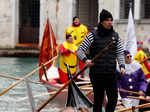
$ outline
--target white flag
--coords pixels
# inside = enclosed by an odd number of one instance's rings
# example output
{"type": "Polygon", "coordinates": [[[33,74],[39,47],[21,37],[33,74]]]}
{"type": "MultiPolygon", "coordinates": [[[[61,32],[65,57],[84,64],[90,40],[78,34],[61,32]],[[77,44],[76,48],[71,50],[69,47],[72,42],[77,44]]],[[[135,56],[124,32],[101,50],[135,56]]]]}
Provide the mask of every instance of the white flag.
{"type": "Polygon", "coordinates": [[[127,31],[127,35],[125,41],[125,50],[128,50],[131,54],[134,59],[135,54],[136,56],[137,48],[137,42],[135,32],[134,22],[132,14],[132,11],[130,7],[129,11],[128,24],[127,31]]]}

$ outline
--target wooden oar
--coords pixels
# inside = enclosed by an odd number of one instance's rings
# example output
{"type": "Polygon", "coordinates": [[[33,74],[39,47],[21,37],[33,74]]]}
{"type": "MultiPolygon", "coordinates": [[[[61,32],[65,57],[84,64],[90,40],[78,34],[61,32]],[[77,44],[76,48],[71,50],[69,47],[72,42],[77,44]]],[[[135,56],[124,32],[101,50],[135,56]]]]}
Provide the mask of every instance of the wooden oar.
{"type": "Polygon", "coordinates": [[[28,81],[26,79],[25,81],[27,88],[27,92],[29,100],[29,102],[31,106],[32,112],[36,112],[35,103],[34,99],[33,98],[32,90],[28,81]]]}
{"type": "Polygon", "coordinates": [[[93,93],[93,90],[88,91],[85,95],[87,96],[92,93],[93,93]]]}
{"type": "MultiPolygon", "coordinates": [[[[56,91],[51,91],[53,92],[44,93],[33,96],[35,98],[49,95],[52,95],[56,93],[56,91]]],[[[27,97],[22,97],[24,98],[20,98],[17,102],[24,101],[22,100],[27,100],[29,98],[27,97]]],[[[65,89],[61,92],[66,92],[68,90],[66,89],[65,89]]],[[[81,87],[82,89],[86,87],[85,85],[85,87],[81,87]]],[[[87,84],[87,86],[88,86],[88,85],[87,84]]],[[[90,86],[90,85],[89,84],[89,86],[90,86]]]]}
{"type": "Polygon", "coordinates": [[[79,82],[74,82],[78,85],[88,85],[92,83],[88,81],[82,81],[82,80],[79,82]]]}
{"type": "Polygon", "coordinates": [[[114,111],[117,112],[121,112],[133,110],[137,109],[142,108],[150,107],[150,103],[147,103],[145,104],[134,106],[130,108],[125,108],[120,110],[114,111]]]}
{"type": "Polygon", "coordinates": [[[150,55],[149,57],[140,62],[140,64],[141,64],[150,59],[150,55]]]}
{"type": "MultiPolygon", "coordinates": [[[[17,80],[23,79],[22,78],[9,75],[5,74],[4,76],[4,74],[0,74],[0,77],[12,79],[17,80]]],[[[40,82],[28,80],[28,82],[38,84],[43,84],[40,82]]]]}
{"type": "Polygon", "coordinates": [[[81,86],[78,86],[79,88],[83,88],[92,87],[92,85],[85,85],[81,86]]]}
{"type": "MultiPolygon", "coordinates": [[[[39,67],[38,67],[31,72],[29,73],[24,77],[20,79],[9,87],[1,92],[0,91],[0,96],[4,94],[17,85],[26,79],[31,76],[40,69],[43,67],[41,66],[39,67]]],[[[45,65],[49,64],[51,62],[57,58],[57,56],[56,56],[44,64],[45,65]]]]}
{"type": "Polygon", "coordinates": [[[46,81],[50,81],[49,80],[47,76],[46,69],[44,65],[45,64],[42,64],[43,72],[44,70],[44,75],[46,79],[46,81]]]}
{"type": "Polygon", "coordinates": [[[127,96],[127,98],[137,99],[138,100],[142,100],[150,102],[150,99],[141,97],[131,96],[127,96]]]}
{"type": "Polygon", "coordinates": [[[125,90],[119,89],[120,93],[121,92],[132,94],[139,95],[139,93],[134,91],[125,90]]]}
{"type": "MultiPolygon", "coordinates": [[[[69,82],[70,83],[79,75],[88,67],[86,66],[84,66],[77,74],[73,75],[73,77],[66,83],[53,95],[49,98],[48,99],[48,100],[44,102],[44,103],[39,106],[37,110],[39,111],[43,108],[52,100],[64,89],[68,86],[69,82]]],[[[111,42],[99,53],[92,59],[92,62],[95,62],[96,59],[103,55],[104,51],[105,52],[112,46],[113,42],[114,41],[111,42]]]]}
{"type": "MultiPolygon", "coordinates": [[[[34,98],[41,97],[43,96],[52,95],[56,93],[56,91],[51,91],[53,92],[44,93],[33,96],[34,98]]],[[[27,98],[29,97],[22,97],[24,98],[20,98],[20,99],[16,101],[19,102],[25,100],[29,99],[27,98]]],[[[65,89],[61,92],[66,92],[68,90],[66,89],[65,89]]]]}
{"type": "MultiPolygon", "coordinates": [[[[131,91],[127,90],[123,90],[121,89],[118,91],[123,92],[125,92],[126,93],[139,95],[138,92],[131,91]]],[[[87,92],[86,95],[86,96],[92,93],[94,91],[92,90],[91,90],[87,92]]]]}

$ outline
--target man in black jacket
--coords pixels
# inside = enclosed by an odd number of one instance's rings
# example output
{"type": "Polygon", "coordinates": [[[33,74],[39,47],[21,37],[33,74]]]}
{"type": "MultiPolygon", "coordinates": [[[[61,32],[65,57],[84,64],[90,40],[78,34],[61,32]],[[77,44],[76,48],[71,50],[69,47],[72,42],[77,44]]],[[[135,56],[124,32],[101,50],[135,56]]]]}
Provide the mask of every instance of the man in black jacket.
{"type": "Polygon", "coordinates": [[[118,95],[116,73],[115,75],[116,67],[116,58],[117,58],[119,66],[120,66],[120,70],[122,74],[125,74],[125,66],[123,48],[120,37],[118,35],[113,29],[112,23],[113,19],[111,13],[104,9],[103,9],[101,13],[100,14],[100,21],[98,25],[97,30],[95,30],[89,33],[78,49],[77,54],[80,59],[86,64],[86,66],[90,67],[90,74],[89,72],[91,82],[93,87],[94,95],[94,101],[93,112],[102,112],[102,108],[104,97],[104,93],[106,92],[108,100],[108,102],[106,106],[106,112],[112,112],[116,109],[115,108],[117,101],[118,95]],[[108,49],[106,53],[105,53],[100,57],[93,63],[91,61],[92,58],[101,51],[104,47],[108,45],[111,41],[115,41],[112,46],[108,49]],[[89,58],[87,58],[86,53],[86,52],[89,48],[89,58]]]}

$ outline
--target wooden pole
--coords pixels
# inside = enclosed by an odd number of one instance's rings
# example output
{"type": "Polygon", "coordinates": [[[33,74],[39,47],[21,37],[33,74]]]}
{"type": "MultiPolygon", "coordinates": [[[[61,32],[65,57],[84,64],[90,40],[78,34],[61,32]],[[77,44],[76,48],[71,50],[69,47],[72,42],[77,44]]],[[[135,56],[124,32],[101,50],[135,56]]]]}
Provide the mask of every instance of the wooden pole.
{"type": "MultiPolygon", "coordinates": [[[[48,99],[48,100],[44,102],[44,103],[39,106],[37,110],[39,111],[43,108],[52,100],[64,89],[68,86],[69,82],[70,83],[79,75],[87,68],[89,67],[85,66],[75,75],[66,83],[54,94],[49,98],[48,99]]],[[[114,41],[111,42],[99,53],[92,59],[92,62],[95,62],[97,59],[98,58],[103,55],[103,53],[107,51],[112,45],[114,41]]]]}
{"type": "MultiPolygon", "coordinates": [[[[51,91],[53,92],[44,93],[33,96],[35,98],[44,96],[51,95],[56,93],[56,91],[51,91]]],[[[24,98],[20,98],[17,102],[24,101],[22,100],[27,100],[29,98],[27,97],[22,97],[24,98]]],[[[66,89],[65,89],[61,92],[66,92],[68,90],[66,89]]]]}
{"type": "Polygon", "coordinates": [[[82,86],[77,86],[80,88],[87,88],[88,86],[88,88],[93,86],[91,85],[84,85],[82,86]]]}
{"type": "Polygon", "coordinates": [[[131,96],[127,96],[127,98],[137,99],[138,100],[142,100],[150,102],[150,99],[141,97],[131,96]]]}
{"type": "Polygon", "coordinates": [[[150,103],[147,103],[145,104],[134,106],[130,108],[125,108],[120,110],[114,111],[116,112],[120,112],[129,111],[133,109],[134,107],[134,111],[136,109],[143,108],[150,107],[150,103]]]}
{"type": "MultiPolygon", "coordinates": [[[[17,80],[23,79],[22,78],[9,75],[5,74],[0,74],[0,77],[12,79],[17,80]]],[[[39,82],[28,80],[28,82],[37,84],[41,84],[43,83],[39,82]]]]}
{"type": "Polygon", "coordinates": [[[93,90],[88,91],[85,95],[87,96],[92,93],[93,93],[93,90]]]}
{"type": "Polygon", "coordinates": [[[150,59],[150,57],[147,58],[140,62],[140,64],[141,64],[150,59]]]}
{"type": "MultiPolygon", "coordinates": [[[[1,92],[0,91],[0,96],[4,94],[17,85],[26,79],[31,76],[40,69],[43,67],[41,66],[39,67],[38,67],[31,72],[29,73],[24,77],[20,79],[9,87],[4,90],[1,92]]],[[[57,58],[57,56],[55,56],[55,57],[45,63],[44,65],[47,65],[48,64],[57,58]]]]}
{"type": "Polygon", "coordinates": [[[122,92],[132,94],[139,95],[139,93],[134,91],[125,90],[119,89],[119,92],[122,92]]]}
{"type": "MultiPolygon", "coordinates": [[[[126,93],[139,95],[138,92],[131,91],[127,90],[123,90],[121,89],[118,91],[123,92],[125,92],[126,93]]],[[[93,90],[91,90],[89,91],[85,94],[87,96],[93,92],[93,90]]]]}
{"type": "Polygon", "coordinates": [[[44,70],[44,75],[46,79],[46,81],[50,81],[49,80],[47,76],[46,69],[44,65],[45,64],[42,64],[43,72],[44,70]]]}

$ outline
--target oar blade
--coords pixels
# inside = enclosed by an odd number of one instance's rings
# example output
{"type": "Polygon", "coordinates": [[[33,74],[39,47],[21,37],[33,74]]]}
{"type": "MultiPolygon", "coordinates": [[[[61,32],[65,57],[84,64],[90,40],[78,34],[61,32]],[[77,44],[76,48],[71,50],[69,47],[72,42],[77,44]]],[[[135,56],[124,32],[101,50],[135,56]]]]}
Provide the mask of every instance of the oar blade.
{"type": "MultiPolygon", "coordinates": [[[[78,108],[83,107],[88,108],[92,107],[93,103],[92,105],[91,101],[83,94],[73,80],[72,83],[69,84],[68,90],[68,94],[66,106],[70,106],[78,108]]],[[[69,80],[71,77],[71,73],[68,66],[67,65],[68,76],[69,80]]]]}
{"type": "Polygon", "coordinates": [[[29,101],[31,106],[32,112],[37,112],[35,108],[35,103],[33,98],[32,91],[30,87],[29,82],[26,80],[25,80],[27,88],[28,98],[29,96],[29,101]]]}

